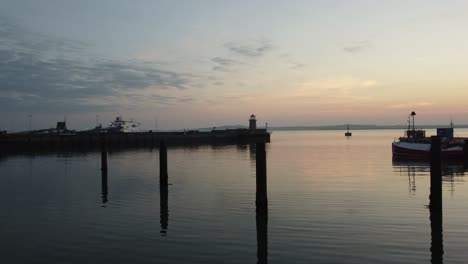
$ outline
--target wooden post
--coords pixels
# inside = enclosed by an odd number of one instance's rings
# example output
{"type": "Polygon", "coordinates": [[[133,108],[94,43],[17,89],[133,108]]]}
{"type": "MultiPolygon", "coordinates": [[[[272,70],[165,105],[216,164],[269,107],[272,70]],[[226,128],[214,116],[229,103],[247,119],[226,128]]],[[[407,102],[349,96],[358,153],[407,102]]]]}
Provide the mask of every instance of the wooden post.
{"type": "Polygon", "coordinates": [[[431,192],[430,199],[430,206],[438,206],[438,202],[442,203],[442,187],[441,164],[441,142],[440,137],[436,136],[431,136],[430,164],[430,168],[431,184],[430,188],[431,192]]]}
{"type": "Polygon", "coordinates": [[[101,151],[101,170],[107,171],[108,168],[107,163],[107,153],[106,142],[105,135],[103,134],[100,135],[101,151]]]}
{"type": "Polygon", "coordinates": [[[468,168],[468,140],[466,139],[465,138],[463,150],[464,152],[464,167],[467,168],[468,168]]]}
{"type": "Polygon", "coordinates": [[[267,207],[267,176],[266,157],[265,142],[257,142],[256,145],[256,203],[258,207],[267,207]]]}
{"type": "Polygon", "coordinates": [[[160,185],[167,185],[168,183],[168,174],[167,155],[167,147],[164,139],[160,141],[159,151],[160,171],[160,185]]]}
{"type": "Polygon", "coordinates": [[[440,137],[436,136],[431,136],[431,149],[430,172],[431,176],[430,199],[430,206],[429,204],[430,211],[431,233],[431,263],[442,263],[443,259],[443,252],[442,215],[442,184],[441,161],[441,144],[440,137]]]}

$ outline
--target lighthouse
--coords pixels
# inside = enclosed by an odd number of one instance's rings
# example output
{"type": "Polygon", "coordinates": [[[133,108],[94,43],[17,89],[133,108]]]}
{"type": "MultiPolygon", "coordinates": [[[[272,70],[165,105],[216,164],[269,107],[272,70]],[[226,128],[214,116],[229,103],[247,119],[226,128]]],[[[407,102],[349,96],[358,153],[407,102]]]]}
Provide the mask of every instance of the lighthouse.
{"type": "Polygon", "coordinates": [[[256,130],[256,118],[254,114],[253,113],[250,117],[249,122],[249,130],[253,131],[256,130]]]}

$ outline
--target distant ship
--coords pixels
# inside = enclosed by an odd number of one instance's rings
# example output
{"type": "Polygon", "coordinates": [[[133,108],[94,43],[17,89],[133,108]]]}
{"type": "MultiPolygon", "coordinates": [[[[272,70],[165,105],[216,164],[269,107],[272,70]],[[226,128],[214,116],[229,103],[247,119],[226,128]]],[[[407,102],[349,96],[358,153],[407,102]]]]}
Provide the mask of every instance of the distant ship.
{"type": "Polygon", "coordinates": [[[347,132],[345,132],[345,136],[348,137],[352,136],[352,134],[349,130],[349,125],[347,125],[347,132]]]}
{"type": "Polygon", "coordinates": [[[107,126],[109,127],[103,128],[109,132],[119,132],[123,133],[140,132],[140,127],[139,129],[140,123],[132,120],[123,120],[122,116],[117,116],[115,120],[109,124],[111,125],[107,126]]]}

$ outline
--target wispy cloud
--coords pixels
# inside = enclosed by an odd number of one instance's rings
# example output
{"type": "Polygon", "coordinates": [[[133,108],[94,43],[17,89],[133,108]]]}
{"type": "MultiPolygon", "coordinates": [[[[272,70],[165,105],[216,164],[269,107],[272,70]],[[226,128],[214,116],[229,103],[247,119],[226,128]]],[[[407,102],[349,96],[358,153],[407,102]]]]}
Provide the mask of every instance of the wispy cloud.
{"type": "Polygon", "coordinates": [[[434,105],[435,104],[431,102],[421,101],[422,102],[408,103],[396,104],[388,105],[387,108],[394,109],[412,109],[415,107],[429,107],[434,105]]]}
{"type": "Polygon", "coordinates": [[[219,57],[216,57],[211,59],[211,61],[216,65],[212,67],[214,71],[230,71],[232,68],[233,67],[237,65],[244,64],[241,62],[236,60],[225,58],[219,57]]]}
{"type": "MultiPolygon", "coordinates": [[[[60,109],[64,111],[91,111],[111,109],[119,106],[105,103],[107,99],[122,96],[132,99],[131,94],[138,94],[138,91],[151,87],[155,90],[175,89],[180,90],[189,88],[194,77],[193,75],[164,69],[154,65],[134,60],[123,61],[107,59],[96,59],[86,54],[86,45],[68,40],[53,38],[32,33],[8,20],[0,19],[0,109],[4,111],[15,111],[20,107],[45,111],[50,111],[60,109]]],[[[162,96],[157,98],[151,97],[146,99],[160,102],[173,99],[162,96]]]]}
{"type": "Polygon", "coordinates": [[[248,44],[241,43],[231,42],[225,44],[225,47],[234,54],[246,57],[253,58],[259,57],[263,56],[273,48],[270,42],[265,40],[263,41],[259,41],[248,44]]]}
{"type": "Polygon", "coordinates": [[[293,64],[292,62],[290,68],[294,70],[298,70],[304,68],[306,65],[305,64],[293,62],[293,64]]]}
{"type": "Polygon", "coordinates": [[[370,42],[368,41],[357,41],[359,42],[354,42],[344,47],[343,48],[344,51],[348,53],[352,53],[353,54],[362,52],[367,49],[371,47],[370,42]]]}
{"type": "Polygon", "coordinates": [[[379,83],[375,80],[365,79],[353,77],[333,77],[328,78],[320,79],[315,79],[309,80],[304,82],[295,89],[295,93],[302,95],[314,95],[330,93],[337,95],[348,94],[359,89],[365,89],[370,88],[377,85],[379,83]]]}

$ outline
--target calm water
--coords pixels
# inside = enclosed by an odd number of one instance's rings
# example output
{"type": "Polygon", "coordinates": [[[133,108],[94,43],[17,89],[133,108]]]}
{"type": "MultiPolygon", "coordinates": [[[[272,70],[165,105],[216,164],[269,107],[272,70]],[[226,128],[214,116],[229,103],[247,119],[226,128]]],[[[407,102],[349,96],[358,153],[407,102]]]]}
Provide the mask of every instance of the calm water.
{"type": "MultiPolygon", "coordinates": [[[[255,151],[248,146],[206,146],[191,148],[169,148],[169,187],[166,201],[164,193],[160,196],[158,150],[137,150],[109,153],[107,183],[101,179],[100,153],[9,156],[0,157],[0,257],[3,263],[257,263],[257,226],[255,204],[255,151]]],[[[263,249],[268,248],[268,263],[431,263],[431,226],[429,216],[429,169],[425,163],[393,163],[391,153],[391,141],[402,134],[399,130],[376,131],[355,131],[348,141],[341,131],[275,132],[267,149],[268,183],[268,221],[259,221],[259,229],[268,228],[268,241],[259,241],[263,249]]],[[[443,237],[444,263],[465,263],[468,256],[468,187],[462,166],[451,164],[444,167],[443,186],[443,237]]],[[[459,136],[468,136],[468,130],[458,130],[459,136]]]]}

